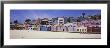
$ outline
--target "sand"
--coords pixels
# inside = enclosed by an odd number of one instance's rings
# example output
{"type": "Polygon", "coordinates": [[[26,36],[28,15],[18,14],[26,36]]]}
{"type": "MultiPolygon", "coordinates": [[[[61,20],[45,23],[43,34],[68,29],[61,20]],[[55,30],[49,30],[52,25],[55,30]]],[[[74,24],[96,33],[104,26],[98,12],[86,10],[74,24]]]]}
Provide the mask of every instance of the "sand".
{"type": "Polygon", "coordinates": [[[101,38],[101,34],[86,34],[76,33],[62,32],[57,32],[45,31],[41,31],[27,30],[10,30],[10,38],[13,39],[100,39],[101,38]]]}

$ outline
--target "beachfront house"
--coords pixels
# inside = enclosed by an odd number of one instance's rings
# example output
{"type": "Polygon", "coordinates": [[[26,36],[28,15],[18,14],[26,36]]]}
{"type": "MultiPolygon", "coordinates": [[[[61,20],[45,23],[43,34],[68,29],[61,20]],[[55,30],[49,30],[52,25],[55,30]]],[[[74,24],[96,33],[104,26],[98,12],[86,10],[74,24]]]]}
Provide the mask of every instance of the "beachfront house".
{"type": "Polygon", "coordinates": [[[64,24],[63,30],[65,31],[63,32],[76,32],[77,24],[77,22],[72,22],[74,23],[68,23],[64,24]]]}
{"type": "Polygon", "coordinates": [[[87,32],[90,33],[101,33],[101,25],[92,25],[87,27],[87,32]]]}
{"type": "Polygon", "coordinates": [[[52,20],[48,20],[48,25],[52,25],[53,24],[52,20]]]}
{"type": "Polygon", "coordinates": [[[52,25],[54,25],[58,24],[58,18],[54,18],[50,19],[52,20],[52,25]]]}
{"type": "Polygon", "coordinates": [[[51,31],[51,27],[52,29],[51,25],[47,25],[47,31],[51,31]]]}
{"type": "Polygon", "coordinates": [[[56,27],[58,26],[56,25],[52,25],[51,27],[51,31],[56,32],[57,31],[56,27]]]}
{"type": "Polygon", "coordinates": [[[48,25],[48,18],[45,18],[41,20],[41,25],[48,25]]]}
{"type": "Polygon", "coordinates": [[[47,25],[41,25],[40,27],[40,31],[47,31],[47,25]]]}
{"type": "Polygon", "coordinates": [[[10,30],[14,30],[15,28],[15,24],[10,24],[10,30]]]}
{"type": "Polygon", "coordinates": [[[57,25],[56,28],[57,31],[59,32],[63,32],[63,25],[57,25]]]}
{"type": "Polygon", "coordinates": [[[101,20],[94,20],[91,19],[87,20],[81,21],[83,26],[86,27],[87,27],[87,33],[100,33],[101,31],[101,20]]]}
{"type": "Polygon", "coordinates": [[[24,24],[23,23],[25,30],[28,30],[29,28],[29,23],[28,25],[25,21],[24,24]]]}
{"type": "Polygon", "coordinates": [[[18,30],[22,30],[26,28],[25,27],[23,24],[18,24],[17,28],[18,30]]]}
{"type": "Polygon", "coordinates": [[[58,25],[63,25],[64,23],[64,18],[58,18],[58,25]]]}
{"type": "Polygon", "coordinates": [[[72,23],[68,23],[64,24],[64,28],[63,26],[64,31],[69,32],[73,32],[74,30],[73,31],[74,28],[72,23]]]}
{"type": "Polygon", "coordinates": [[[28,29],[31,30],[35,30],[40,31],[40,26],[38,25],[32,24],[28,26],[28,29]]]}
{"type": "Polygon", "coordinates": [[[68,26],[64,25],[63,30],[64,32],[68,32],[68,26]]]}
{"type": "Polygon", "coordinates": [[[77,26],[79,27],[82,26],[82,22],[77,22],[77,26]]]}
{"type": "Polygon", "coordinates": [[[79,27],[77,27],[77,32],[83,33],[87,33],[87,27],[81,26],[79,27]]]}
{"type": "Polygon", "coordinates": [[[60,25],[56,24],[58,25],[52,25],[51,27],[51,31],[58,32],[63,32],[64,31],[63,27],[64,29],[63,25],[60,25]]]}

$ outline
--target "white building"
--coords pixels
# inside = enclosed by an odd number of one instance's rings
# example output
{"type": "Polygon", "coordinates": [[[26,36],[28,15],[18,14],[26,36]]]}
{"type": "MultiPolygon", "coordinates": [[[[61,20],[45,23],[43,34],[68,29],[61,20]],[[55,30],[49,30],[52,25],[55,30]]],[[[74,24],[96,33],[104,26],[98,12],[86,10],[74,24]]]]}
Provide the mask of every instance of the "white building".
{"type": "Polygon", "coordinates": [[[64,30],[68,32],[73,32],[73,24],[71,23],[67,23],[65,24],[64,25],[64,30]]]}
{"type": "Polygon", "coordinates": [[[74,23],[70,23],[64,24],[64,31],[69,32],[76,32],[77,24],[75,21],[74,23]]]}
{"type": "Polygon", "coordinates": [[[53,24],[52,19],[49,19],[48,22],[49,25],[52,25],[53,24]]]}
{"type": "Polygon", "coordinates": [[[64,18],[58,18],[58,25],[64,24],[64,18]]]}
{"type": "Polygon", "coordinates": [[[52,25],[51,27],[51,31],[57,31],[56,26],[57,25],[52,25]]]}
{"type": "Polygon", "coordinates": [[[63,26],[63,30],[64,32],[68,32],[68,26],[63,26]]]}
{"type": "Polygon", "coordinates": [[[60,25],[52,25],[51,27],[51,31],[59,32],[63,32],[64,31],[63,28],[64,28],[62,24],[62,26],[60,25]]]}
{"type": "Polygon", "coordinates": [[[77,27],[77,32],[83,33],[87,33],[87,27],[81,26],[79,27],[77,27]]]}
{"type": "Polygon", "coordinates": [[[58,32],[62,32],[63,30],[63,26],[59,26],[59,24],[56,28],[58,32]]]}
{"type": "Polygon", "coordinates": [[[73,24],[72,22],[73,26],[77,26],[77,22],[73,22],[73,24]]]}
{"type": "Polygon", "coordinates": [[[73,32],[77,32],[77,22],[73,22],[72,25],[73,23],[73,32]]]}

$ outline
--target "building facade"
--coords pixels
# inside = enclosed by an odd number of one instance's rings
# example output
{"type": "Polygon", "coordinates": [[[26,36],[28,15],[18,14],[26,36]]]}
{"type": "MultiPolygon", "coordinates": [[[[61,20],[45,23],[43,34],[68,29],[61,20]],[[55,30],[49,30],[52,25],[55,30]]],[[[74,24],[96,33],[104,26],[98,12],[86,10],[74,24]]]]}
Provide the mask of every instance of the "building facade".
{"type": "Polygon", "coordinates": [[[58,25],[63,25],[64,23],[64,18],[58,18],[58,25]]]}

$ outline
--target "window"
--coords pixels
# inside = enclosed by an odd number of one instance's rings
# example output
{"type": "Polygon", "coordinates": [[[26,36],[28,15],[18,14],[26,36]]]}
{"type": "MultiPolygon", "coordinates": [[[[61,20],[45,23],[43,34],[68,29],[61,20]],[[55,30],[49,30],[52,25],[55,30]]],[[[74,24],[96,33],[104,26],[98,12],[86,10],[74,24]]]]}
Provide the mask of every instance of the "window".
{"type": "Polygon", "coordinates": [[[79,31],[79,29],[76,30],[79,31]]]}
{"type": "Polygon", "coordinates": [[[77,26],[72,26],[75,27],[77,26]]]}
{"type": "Polygon", "coordinates": [[[72,25],[68,25],[71,27],[72,27],[72,25]]]}
{"type": "Polygon", "coordinates": [[[64,20],[60,20],[58,21],[62,21],[64,20]]]}
{"type": "Polygon", "coordinates": [[[86,29],[85,30],[86,32],[86,29]]]}
{"type": "Polygon", "coordinates": [[[81,30],[84,31],[84,29],[81,30]]]}
{"type": "Polygon", "coordinates": [[[81,28],[80,31],[81,33],[81,28]]]}

